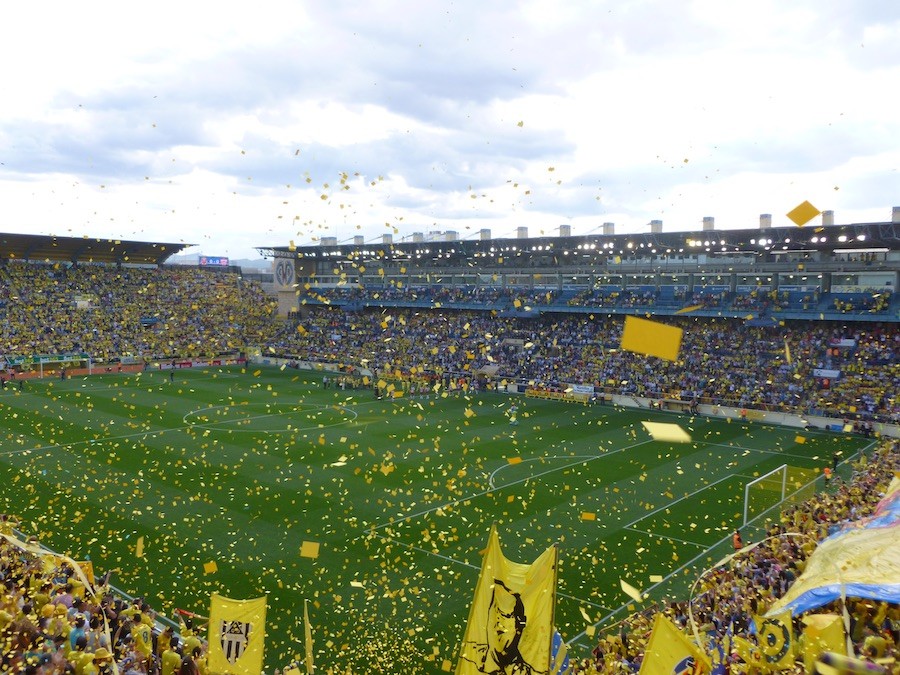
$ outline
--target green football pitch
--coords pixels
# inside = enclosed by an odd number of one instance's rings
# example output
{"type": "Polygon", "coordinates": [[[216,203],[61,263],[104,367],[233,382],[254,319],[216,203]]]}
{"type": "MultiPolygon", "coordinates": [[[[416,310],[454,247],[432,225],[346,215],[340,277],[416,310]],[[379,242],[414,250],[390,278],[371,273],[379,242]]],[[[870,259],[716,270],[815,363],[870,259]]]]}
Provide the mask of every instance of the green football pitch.
{"type": "MultiPolygon", "coordinates": [[[[608,625],[663,598],[685,598],[698,574],[730,549],[730,535],[743,518],[745,484],[783,464],[820,471],[838,451],[844,460],[870,445],[868,440],[844,434],[801,432],[807,441],[797,443],[797,430],[601,405],[589,406],[485,393],[377,400],[372,392],[322,388],[320,373],[254,367],[178,370],[172,383],[167,372],[40,381],[0,391],[3,443],[0,453],[0,510],[20,516],[22,532],[78,560],[90,559],[97,570],[115,569],[113,584],[171,617],[177,607],[206,615],[211,591],[235,598],[268,597],[266,671],[303,657],[303,601],[308,598],[318,672],[436,673],[455,662],[491,523],[497,524],[506,557],[528,563],[557,541],[560,559],[556,625],[578,656],[589,653],[591,625],[608,625]],[[653,441],[641,421],[676,423],[691,435],[688,444],[653,441]],[[649,594],[640,604],[621,591],[620,579],[649,594]],[[519,423],[511,426],[507,413],[515,400],[519,423]],[[139,537],[143,537],[143,557],[135,556],[139,537]],[[318,556],[300,554],[316,543],[318,556]]],[[[763,518],[745,532],[745,542],[761,535],[763,518]]]]}

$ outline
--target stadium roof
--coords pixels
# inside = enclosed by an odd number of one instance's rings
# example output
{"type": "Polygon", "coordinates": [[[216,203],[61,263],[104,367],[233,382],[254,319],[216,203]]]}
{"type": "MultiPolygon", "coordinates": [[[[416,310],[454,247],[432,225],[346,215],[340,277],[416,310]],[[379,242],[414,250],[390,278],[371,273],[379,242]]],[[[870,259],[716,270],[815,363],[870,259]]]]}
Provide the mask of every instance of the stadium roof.
{"type": "Polygon", "coordinates": [[[160,265],[169,257],[194,244],[145,242],[94,238],[62,237],[47,235],[5,234],[0,234],[0,260],[63,261],[75,263],[88,263],[160,265]]]}
{"type": "Polygon", "coordinates": [[[386,238],[373,242],[339,242],[326,238],[317,245],[290,247],[268,247],[256,249],[265,257],[339,261],[351,259],[378,259],[388,261],[427,259],[463,262],[474,257],[499,254],[511,257],[551,260],[559,255],[558,263],[584,254],[629,256],[633,255],[718,254],[749,253],[759,255],[815,251],[828,253],[864,249],[900,250],[900,223],[880,222],[800,227],[774,227],[725,230],[719,229],[678,232],[649,232],[634,234],[598,234],[492,239],[419,238],[395,242],[386,238]]]}

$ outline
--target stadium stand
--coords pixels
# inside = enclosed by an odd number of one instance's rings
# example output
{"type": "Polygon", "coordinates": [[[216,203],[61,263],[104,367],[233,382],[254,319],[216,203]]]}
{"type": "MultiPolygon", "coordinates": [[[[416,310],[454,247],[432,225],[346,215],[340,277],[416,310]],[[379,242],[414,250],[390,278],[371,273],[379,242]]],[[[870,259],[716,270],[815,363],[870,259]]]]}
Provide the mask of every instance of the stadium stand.
{"type": "Polygon", "coordinates": [[[288,324],[271,341],[273,351],[297,360],[354,366],[365,361],[374,372],[409,372],[410,366],[437,380],[447,374],[472,376],[488,365],[496,367],[490,379],[550,386],[577,384],[591,385],[597,394],[627,394],[689,401],[697,397],[702,403],[894,422],[900,421],[896,387],[900,373],[897,356],[899,334],[897,324],[845,326],[826,322],[793,322],[787,334],[782,327],[757,327],[740,322],[682,317],[672,321],[686,330],[681,360],[674,363],[655,362],[652,368],[638,355],[618,349],[623,319],[618,316],[544,315],[536,319],[494,317],[488,312],[419,311],[396,307],[389,316],[373,309],[349,313],[333,307],[311,307],[301,322],[303,332],[288,324]],[[373,351],[371,346],[389,339],[393,350],[373,351]],[[793,344],[791,364],[785,352],[785,340],[793,344]],[[815,376],[815,371],[840,373],[839,377],[815,376]]]}
{"type": "Polygon", "coordinates": [[[223,274],[196,268],[105,267],[97,265],[67,265],[63,263],[28,263],[11,261],[0,267],[0,353],[7,357],[88,352],[96,363],[117,363],[124,355],[138,355],[147,360],[195,356],[211,356],[232,352],[246,345],[264,343],[273,329],[274,307],[258,283],[241,279],[238,274],[223,274]]]}

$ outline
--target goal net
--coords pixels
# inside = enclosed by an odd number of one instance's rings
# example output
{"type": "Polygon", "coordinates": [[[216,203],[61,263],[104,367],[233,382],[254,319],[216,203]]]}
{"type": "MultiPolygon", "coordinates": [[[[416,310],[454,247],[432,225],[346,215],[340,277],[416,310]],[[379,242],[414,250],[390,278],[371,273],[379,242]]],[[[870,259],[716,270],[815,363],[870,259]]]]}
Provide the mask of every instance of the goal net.
{"type": "Polygon", "coordinates": [[[804,500],[815,494],[815,481],[818,474],[815,469],[793,467],[785,464],[751,481],[745,485],[743,525],[748,523],[785,504],[804,500]]]}

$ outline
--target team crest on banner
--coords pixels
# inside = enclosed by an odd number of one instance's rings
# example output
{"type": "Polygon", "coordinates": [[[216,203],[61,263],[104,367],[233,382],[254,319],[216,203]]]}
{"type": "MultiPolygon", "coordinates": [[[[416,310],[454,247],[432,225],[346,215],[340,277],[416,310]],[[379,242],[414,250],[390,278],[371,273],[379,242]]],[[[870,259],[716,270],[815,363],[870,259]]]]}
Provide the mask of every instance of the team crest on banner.
{"type": "Polygon", "coordinates": [[[252,624],[248,622],[232,621],[221,620],[220,625],[220,631],[222,651],[227,661],[233,665],[242,655],[250,639],[252,624]]]}
{"type": "Polygon", "coordinates": [[[213,593],[211,597],[208,630],[208,663],[210,671],[226,675],[259,675],[263,668],[265,632],[266,597],[248,600],[235,600],[213,593]]]}

